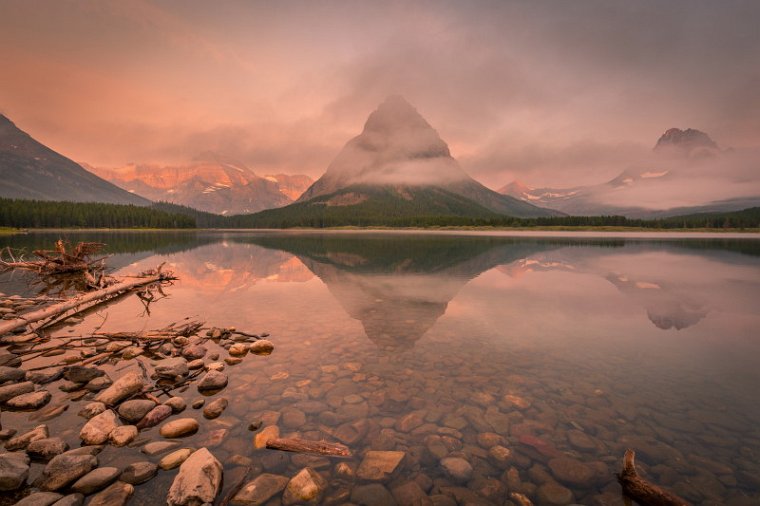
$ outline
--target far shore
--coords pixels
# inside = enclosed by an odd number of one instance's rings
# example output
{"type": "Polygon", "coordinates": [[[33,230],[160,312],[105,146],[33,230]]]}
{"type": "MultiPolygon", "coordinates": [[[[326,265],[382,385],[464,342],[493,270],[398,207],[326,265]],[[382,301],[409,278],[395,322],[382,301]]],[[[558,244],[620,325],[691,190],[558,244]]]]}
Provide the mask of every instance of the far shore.
{"type": "Polygon", "coordinates": [[[428,232],[432,233],[499,234],[506,233],[510,235],[521,236],[573,235],[614,237],[632,234],[638,237],[661,237],[666,234],[673,234],[682,237],[698,237],[713,236],[754,239],[760,232],[760,228],[729,229],[719,228],[647,228],[643,227],[587,226],[572,227],[568,226],[504,227],[385,227],[381,226],[365,227],[346,226],[321,228],[299,227],[278,229],[266,228],[243,229],[239,228],[184,228],[172,229],[150,228],[30,228],[18,229],[10,227],[0,227],[0,236],[31,233],[79,233],[102,232],[112,233],[119,232],[137,233],[142,232],[163,233],[167,232],[180,233],[216,232],[227,233],[275,233],[289,232],[293,233],[358,232],[408,233],[428,232]]]}

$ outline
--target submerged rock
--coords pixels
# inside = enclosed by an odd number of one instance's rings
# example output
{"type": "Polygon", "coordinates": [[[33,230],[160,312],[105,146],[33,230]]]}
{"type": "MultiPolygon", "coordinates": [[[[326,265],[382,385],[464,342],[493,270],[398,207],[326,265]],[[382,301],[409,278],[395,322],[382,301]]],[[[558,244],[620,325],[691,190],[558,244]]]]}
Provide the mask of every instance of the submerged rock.
{"type": "Polygon", "coordinates": [[[321,475],[311,468],[307,467],[297,473],[288,483],[283,494],[282,501],[283,505],[306,504],[319,504],[327,487],[327,482],[321,475]]]}
{"type": "Polygon", "coordinates": [[[212,419],[219,417],[228,406],[228,400],[225,398],[218,398],[207,405],[203,410],[203,414],[205,418],[212,419]]]}
{"type": "Polygon", "coordinates": [[[371,481],[381,481],[390,478],[400,466],[405,457],[405,452],[399,451],[367,451],[356,473],[360,479],[371,481]]]}
{"type": "Polygon", "coordinates": [[[179,357],[175,357],[160,361],[155,367],[155,373],[162,378],[174,379],[178,377],[186,376],[189,372],[188,362],[185,358],[179,357]]]}
{"type": "Polygon", "coordinates": [[[274,439],[279,438],[280,432],[279,427],[275,425],[266,427],[256,434],[253,441],[254,448],[259,449],[265,448],[267,443],[270,439],[274,439]]]}
{"type": "Polygon", "coordinates": [[[109,440],[114,446],[119,447],[125,446],[132,442],[138,436],[138,431],[137,426],[131,425],[115,427],[109,435],[109,440]]]}
{"type": "Polygon", "coordinates": [[[14,506],[48,506],[52,505],[63,498],[64,496],[60,494],[51,492],[36,492],[27,496],[15,504],[14,506]]]}
{"type": "Polygon", "coordinates": [[[181,465],[195,450],[188,448],[182,448],[184,449],[177,450],[163,457],[158,463],[158,467],[164,470],[170,470],[175,468],[181,465]]]}
{"type": "Polygon", "coordinates": [[[448,476],[456,482],[463,483],[467,482],[472,477],[473,469],[470,463],[465,459],[457,457],[448,457],[441,460],[441,465],[448,476]]]}
{"type": "MultiPolygon", "coordinates": [[[[353,488],[350,498],[352,503],[369,506],[394,505],[397,503],[396,502],[390,492],[382,485],[378,483],[372,483],[374,484],[361,485],[353,488]]],[[[423,503],[414,503],[418,505],[423,503]]]]}
{"type": "Polygon", "coordinates": [[[263,505],[270,499],[279,493],[284,490],[289,481],[287,477],[268,473],[264,473],[244,485],[233,498],[230,503],[235,506],[246,506],[263,505]]]}
{"type": "Polygon", "coordinates": [[[152,456],[160,454],[178,446],[179,446],[179,443],[175,441],[157,441],[148,443],[143,447],[141,451],[147,455],[152,456]]]}
{"type": "Polygon", "coordinates": [[[103,371],[95,367],[89,367],[76,365],[65,367],[63,374],[64,378],[75,383],[86,383],[105,374],[103,371]]]}
{"type": "Polygon", "coordinates": [[[186,409],[186,401],[180,397],[176,396],[168,399],[164,402],[164,405],[169,406],[174,414],[180,413],[186,409]]]}
{"type": "Polygon", "coordinates": [[[25,379],[26,373],[24,370],[13,367],[0,366],[0,384],[11,381],[16,382],[22,381],[25,379]]]}
{"type": "Polygon", "coordinates": [[[21,395],[30,393],[34,391],[34,384],[30,381],[26,381],[19,383],[14,383],[0,387],[0,403],[4,403],[13,398],[21,395]]]}
{"type": "Polygon", "coordinates": [[[268,355],[272,353],[274,346],[272,342],[265,339],[261,339],[256,341],[249,346],[249,351],[254,354],[259,355],[268,355]]]}
{"type": "Polygon", "coordinates": [[[29,465],[30,459],[25,453],[4,453],[0,455],[0,491],[10,491],[18,489],[25,483],[29,473],[29,465]]]}
{"type": "Polygon", "coordinates": [[[192,454],[182,465],[169,490],[166,498],[168,506],[194,506],[206,503],[213,503],[221,484],[223,471],[220,462],[205,448],[201,448],[192,454]]]}

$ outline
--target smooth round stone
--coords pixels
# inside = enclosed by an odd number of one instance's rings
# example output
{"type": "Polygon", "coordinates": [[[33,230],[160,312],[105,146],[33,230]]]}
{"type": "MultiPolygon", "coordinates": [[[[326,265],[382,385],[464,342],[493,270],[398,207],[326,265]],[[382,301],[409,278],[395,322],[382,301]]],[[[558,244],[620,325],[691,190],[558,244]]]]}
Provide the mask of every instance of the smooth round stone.
{"type": "Polygon", "coordinates": [[[38,488],[49,491],[55,491],[63,488],[77,480],[88,473],[97,466],[97,457],[90,455],[74,455],[64,453],[53,458],[45,467],[42,474],[34,483],[38,488]]]}
{"type": "Polygon", "coordinates": [[[212,370],[217,371],[223,371],[225,368],[225,364],[222,362],[212,362],[206,366],[206,369],[210,371],[212,370]]]}
{"type": "Polygon", "coordinates": [[[537,495],[541,504],[546,504],[552,506],[564,506],[573,502],[573,495],[571,491],[560,484],[553,481],[550,481],[540,486],[537,491],[537,495]]]}
{"type": "Polygon", "coordinates": [[[300,410],[296,409],[289,409],[282,412],[282,423],[286,428],[293,429],[298,429],[306,423],[306,416],[304,412],[300,410]]]}
{"type": "Polygon", "coordinates": [[[215,400],[206,405],[206,406],[203,410],[203,414],[205,418],[210,419],[214,419],[220,416],[228,406],[228,400],[222,397],[215,400]]]}
{"type": "Polygon", "coordinates": [[[268,355],[272,353],[274,346],[272,342],[263,338],[252,343],[249,348],[250,352],[257,355],[268,355]]]}
{"type": "Polygon", "coordinates": [[[174,441],[157,441],[148,443],[143,447],[141,451],[147,455],[152,456],[160,454],[178,446],[179,446],[179,443],[174,441]]]}
{"type": "Polygon", "coordinates": [[[200,369],[204,367],[204,360],[202,359],[197,359],[195,360],[190,361],[192,362],[188,362],[187,366],[189,370],[195,370],[200,369]]]}
{"type": "Polygon", "coordinates": [[[229,347],[228,351],[231,356],[240,357],[245,356],[248,352],[248,345],[244,343],[236,343],[229,347]]]}
{"type": "Polygon", "coordinates": [[[91,494],[106,487],[111,483],[116,480],[120,473],[120,469],[113,467],[100,467],[91,471],[77,480],[71,487],[72,490],[87,495],[91,494]]]}
{"type": "Polygon", "coordinates": [[[447,457],[440,461],[441,465],[448,476],[453,480],[460,483],[465,483],[472,477],[473,469],[468,461],[459,457],[447,457]]]}
{"type": "Polygon", "coordinates": [[[74,493],[65,496],[54,503],[52,506],[83,506],[85,498],[83,494],[79,493],[74,493]]]}
{"type": "Polygon", "coordinates": [[[163,457],[158,463],[158,467],[164,470],[170,470],[180,466],[194,451],[194,449],[187,448],[183,448],[175,451],[163,457]]]}
{"type": "Polygon", "coordinates": [[[155,464],[148,461],[142,461],[138,462],[135,462],[128,465],[121,474],[119,479],[124,482],[134,485],[137,485],[148,481],[154,477],[157,473],[158,466],[155,464]]]}
{"type": "Polygon", "coordinates": [[[164,402],[164,405],[169,406],[174,414],[180,413],[186,409],[186,401],[181,397],[176,396],[170,398],[164,402]]]}
{"type": "Polygon", "coordinates": [[[172,438],[188,436],[197,432],[199,428],[199,424],[195,419],[189,418],[183,418],[181,419],[173,420],[164,424],[159,431],[162,436],[166,438],[172,438]]]}
{"type": "Polygon", "coordinates": [[[504,437],[498,434],[490,432],[484,433],[479,433],[477,437],[478,444],[485,449],[489,449],[494,446],[499,445],[504,445],[505,441],[504,437]]]}
{"type": "Polygon", "coordinates": [[[192,402],[191,407],[194,409],[199,409],[204,406],[205,402],[205,399],[197,399],[192,402]]]}
{"type": "Polygon", "coordinates": [[[501,469],[506,469],[509,467],[512,457],[512,452],[507,448],[503,446],[499,445],[495,445],[489,449],[488,453],[491,460],[494,463],[501,469]]]}
{"type": "Polygon", "coordinates": [[[362,485],[354,487],[350,495],[351,502],[356,504],[376,506],[397,504],[396,502],[391,494],[382,484],[374,483],[375,484],[362,485]]]}
{"type": "Polygon", "coordinates": [[[207,348],[201,345],[191,345],[184,348],[181,353],[184,358],[191,360],[201,359],[205,356],[207,352],[207,348]]]}
{"type": "Polygon", "coordinates": [[[197,387],[198,391],[202,392],[218,390],[225,388],[228,382],[228,378],[226,374],[221,372],[212,370],[207,372],[203,378],[198,382],[197,387]]]}
{"type": "Polygon", "coordinates": [[[94,496],[88,504],[88,506],[125,506],[134,492],[134,487],[130,484],[119,481],[117,481],[94,496]]]}
{"type": "Polygon", "coordinates": [[[118,420],[116,415],[112,410],[107,410],[102,413],[90,419],[82,428],[79,435],[83,442],[88,445],[99,445],[105,443],[108,439],[109,434],[118,426],[118,420]]]}
{"type": "Polygon", "coordinates": [[[64,378],[75,383],[86,383],[105,374],[103,371],[95,367],[77,366],[75,365],[66,367],[63,374],[64,378]]]}
{"type": "Polygon", "coordinates": [[[118,409],[119,416],[130,423],[137,423],[149,412],[157,405],[154,401],[146,399],[135,399],[123,402],[118,409]]]}
{"type": "Polygon", "coordinates": [[[65,496],[52,492],[37,492],[31,494],[17,502],[16,502],[14,506],[50,506],[65,496]]]}
{"type": "Polygon", "coordinates": [[[560,457],[549,460],[548,465],[553,475],[560,481],[572,486],[588,487],[592,485],[595,477],[595,473],[593,469],[580,461],[569,457],[560,457]]]}
{"type": "Polygon", "coordinates": [[[114,383],[108,376],[103,376],[94,379],[90,381],[85,385],[85,389],[92,392],[97,392],[102,390],[108,387],[114,383]]]}

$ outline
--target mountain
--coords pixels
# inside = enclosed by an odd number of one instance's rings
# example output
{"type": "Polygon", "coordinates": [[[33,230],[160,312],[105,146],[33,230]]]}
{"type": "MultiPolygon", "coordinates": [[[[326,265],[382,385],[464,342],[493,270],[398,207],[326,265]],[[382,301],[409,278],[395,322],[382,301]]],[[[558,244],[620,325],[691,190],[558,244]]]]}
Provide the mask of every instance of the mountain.
{"type": "Polygon", "coordinates": [[[755,193],[750,185],[734,185],[730,191],[723,189],[730,181],[725,171],[731,167],[732,151],[723,151],[706,133],[690,128],[685,130],[671,128],[661,135],[653,149],[653,153],[646,169],[627,169],[611,180],[598,184],[563,188],[543,187],[533,187],[516,180],[499,189],[499,193],[539,206],[559,211],[571,215],[622,215],[632,218],[653,219],[702,212],[725,212],[736,211],[760,205],[760,193],[755,193]],[[738,188],[745,195],[736,195],[738,188]],[[701,191],[699,195],[694,193],[695,188],[701,191]]]}
{"type": "Polygon", "coordinates": [[[521,217],[547,216],[557,214],[508,196],[501,195],[485,187],[466,174],[451,155],[448,146],[422,116],[401,96],[390,96],[369,117],[361,134],[349,141],[320,178],[293,204],[266,216],[294,219],[336,207],[346,207],[350,213],[402,216],[483,216],[506,215],[521,217]]]}
{"type": "Polygon", "coordinates": [[[273,175],[265,175],[264,178],[278,184],[280,192],[287,196],[292,201],[296,200],[315,182],[312,178],[306,175],[298,175],[277,174],[273,175]]]}
{"type": "Polygon", "coordinates": [[[654,148],[654,152],[671,152],[677,155],[685,155],[689,157],[711,156],[717,154],[720,150],[717,144],[704,132],[694,129],[689,128],[684,130],[677,128],[670,128],[659,138],[654,148]]]}
{"type": "Polygon", "coordinates": [[[188,165],[164,166],[153,164],[131,164],[118,168],[106,168],[87,166],[92,172],[125,189],[155,201],[163,201],[191,207],[203,211],[226,215],[250,213],[286,205],[294,200],[292,195],[298,192],[298,188],[304,188],[312,181],[306,176],[279,176],[260,177],[244,164],[213,153],[203,153],[188,165]]]}
{"type": "Polygon", "coordinates": [[[21,130],[4,115],[0,115],[0,197],[26,199],[84,202],[98,202],[146,206],[150,204],[148,200],[137,195],[132,194],[89,172],[80,165],[40,143],[21,130]]]}

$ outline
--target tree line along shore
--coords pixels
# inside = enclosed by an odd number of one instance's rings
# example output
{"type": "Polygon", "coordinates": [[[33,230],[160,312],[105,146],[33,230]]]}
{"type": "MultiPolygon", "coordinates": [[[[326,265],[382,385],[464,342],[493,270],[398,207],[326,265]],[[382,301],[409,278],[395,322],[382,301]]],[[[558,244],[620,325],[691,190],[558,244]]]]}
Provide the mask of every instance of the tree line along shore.
{"type": "Polygon", "coordinates": [[[25,228],[108,228],[125,229],[132,228],[151,229],[248,228],[294,228],[375,227],[493,227],[497,228],[600,229],[617,230],[636,229],[695,230],[699,229],[718,230],[760,230],[760,207],[730,212],[702,213],[654,219],[634,219],[621,216],[568,216],[533,218],[519,218],[500,215],[473,217],[449,215],[390,215],[368,211],[358,212],[349,206],[322,207],[307,215],[302,214],[294,215],[266,211],[255,214],[225,216],[199,211],[188,207],[162,202],[147,207],[130,205],[27,200],[0,198],[0,227],[5,227],[6,231],[25,228]]]}

